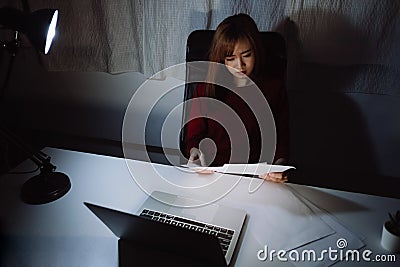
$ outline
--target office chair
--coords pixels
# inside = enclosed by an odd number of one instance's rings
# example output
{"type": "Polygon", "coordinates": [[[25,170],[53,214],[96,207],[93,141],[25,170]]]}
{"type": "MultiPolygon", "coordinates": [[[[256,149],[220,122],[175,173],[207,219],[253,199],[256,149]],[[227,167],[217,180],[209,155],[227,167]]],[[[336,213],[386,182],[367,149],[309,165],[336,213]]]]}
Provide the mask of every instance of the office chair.
{"type": "MultiPolygon", "coordinates": [[[[286,43],[282,35],[277,32],[261,32],[262,45],[264,50],[262,64],[266,74],[275,79],[278,79],[284,82],[286,81],[286,68],[287,64],[286,49],[286,43]]],[[[210,46],[215,30],[195,30],[188,36],[186,50],[186,62],[201,61],[207,61],[210,46]]],[[[186,150],[186,143],[187,125],[183,125],[185,121],[188,121],[190,114],[190,105],[186,102],[192,98],[193,98],[194,91],[197,86],[195,83],[186,83],[185,86],[182,122],[182,128],[180,134],[180,149],[182,154],[187,158],[189,157],[186,150]]],[[[190,72],[190,68],[186,68],[186,80],[188,81],[191,74],[190,72]]]]}

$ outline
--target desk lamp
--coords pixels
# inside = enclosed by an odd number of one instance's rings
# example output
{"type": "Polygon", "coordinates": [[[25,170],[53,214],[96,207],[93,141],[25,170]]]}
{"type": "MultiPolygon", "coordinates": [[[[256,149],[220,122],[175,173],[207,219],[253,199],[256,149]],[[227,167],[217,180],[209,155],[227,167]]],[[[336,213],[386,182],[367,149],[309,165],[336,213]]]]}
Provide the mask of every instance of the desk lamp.
{"type": "MultiPolygon", "coordinates": [[[[41,9],[31,13],[18,10],[14,8],[4,7],[0,9],[0,24],[7,28],[14,30],[17,32],[23,32],[29,39],[33,46],[41,52],[45,54],[49,52],[55,32],[58,16],[58,10],[54,9],[41,9]]],[[[10,45],[16,43],[14,42],[3,44],[3,47],[11,48],[10,45]]]]}
{"type": "MultiPolygon", "coordinates": [[[[0,24],[9,29],[15,31],[14,40],[7,42],[1,42],[1,47],[10,52],[12,55],[4,84],[2,90],[6,88],[9,78],[14,58],[20,45],[19,32],[24,33],[28,38],[33,46],[39,51],[45,54],[49,52],[55,32],[58,15],[58,10],[52,9],[41,9],[33,12],[23,11],[8,7],[4,7],[0,9],[0,24]]],[[[26,154],[40,169],[40,173],[26,181],[22,187],[21,192],[21,197],[24,202],[31,204],[44,204],[55,200],[61,197],[67,193],[71,187],[70,181],[67,175],[59,172],[55,172],[56,167],[50,162],[50,157],[42,152],[34,152],[16,136],[9,130],[4,127],[0,127],[0,132],[3,136],[26,154]]]]}

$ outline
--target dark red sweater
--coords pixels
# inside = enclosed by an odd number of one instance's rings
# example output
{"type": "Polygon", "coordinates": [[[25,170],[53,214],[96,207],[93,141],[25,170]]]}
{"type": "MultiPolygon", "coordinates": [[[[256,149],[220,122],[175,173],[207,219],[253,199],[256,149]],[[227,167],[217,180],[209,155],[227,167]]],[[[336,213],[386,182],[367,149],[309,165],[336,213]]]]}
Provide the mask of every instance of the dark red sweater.
{"type": "MultiPolygon", "coordinates": [[[[197,98],[201,97],[205,97],[205,84],[199,84],[195,90],[190,110],[190,118],[195,118],[188,122],[187,135],[186,150],[188,154],[192,147],[198,148],[200,141],[206,138],[212,139],[216,143],[217,153],[211,165],[222,165],[230,162],[232,148],[230,138],[236,142],[241,142],[244,138],[233,131],[230,131],[229,135],[222,125],[217,121],[223,121],[222,116],[226,117],[226,113],[222,112],[220,108],[210,108],[209,102],[197,98]]],[[[280,81],[266,78],[261,82],[256,83],[267,100],[272,111],[275,122],[277,142],[274,159],[285,158],[287,161],[289,157],[289,115],[287,94],[286,89],[280,81]]],[[[239,116],[245,127],[249,142],[250,151],[249,156],[245,158],[242,162],[247,160],[248,163],[256,163],[260,161],[261,145],[261,134],[259,126],[255,116],[248,105],[235,93],[227,89],[217,86],[215,99],[224,103],[233,109],[235,113],[239,116]]],[[[206,146],[201,149],[206,155],[211,154],[213,149],[209,146],[206,146]]],[[[269,108],[265,107],[266,113],[269,108]]]]}

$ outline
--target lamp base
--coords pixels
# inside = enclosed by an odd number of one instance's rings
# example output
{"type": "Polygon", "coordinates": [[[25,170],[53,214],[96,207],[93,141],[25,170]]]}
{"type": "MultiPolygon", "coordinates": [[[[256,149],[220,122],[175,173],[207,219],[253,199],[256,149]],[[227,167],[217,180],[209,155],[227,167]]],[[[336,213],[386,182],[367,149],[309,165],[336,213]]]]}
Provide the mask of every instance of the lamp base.
{"type": "Polygon", "coordinates": [[[62,173],[58,172],[43,172],[31,178],[23,184],[21,192],[21,198],[25,203],[30,204],[43,204],[51,202],[60,198],[66,194],[69,190],[71,188],[71,184],[68,176],[62,173]]]}

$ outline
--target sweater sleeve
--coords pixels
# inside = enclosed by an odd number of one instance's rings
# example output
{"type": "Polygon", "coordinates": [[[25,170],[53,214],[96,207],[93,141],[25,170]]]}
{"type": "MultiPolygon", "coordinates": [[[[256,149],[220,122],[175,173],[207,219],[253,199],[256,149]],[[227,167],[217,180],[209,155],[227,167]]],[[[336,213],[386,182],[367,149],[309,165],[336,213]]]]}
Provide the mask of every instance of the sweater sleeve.
{"type": "Polygon", "coordinates": [[[191,103],[189,120],[187,124],[186,147],[186,152],[188,156],[190,153],[190,149],[194,147],[198,148],[200,142],[205,136],[207,132],[207,124],[204,112],[205,107],[201,107],[204,103],[198,98],[203,96],[204,86],[198,85],[194,92],[193,98],[191,99],[191,103]]]}

